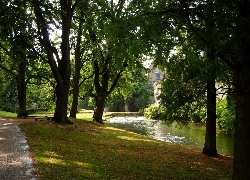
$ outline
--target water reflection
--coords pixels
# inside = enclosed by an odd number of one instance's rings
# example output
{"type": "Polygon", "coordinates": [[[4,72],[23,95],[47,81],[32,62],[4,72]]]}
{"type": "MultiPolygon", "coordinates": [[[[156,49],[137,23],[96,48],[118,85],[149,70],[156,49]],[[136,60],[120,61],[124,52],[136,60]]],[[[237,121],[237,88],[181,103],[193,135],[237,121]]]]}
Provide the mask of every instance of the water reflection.
{"type": "MultiPolygon", "coordinates": [[[[190,123],[186,126],[179,126],[175,123],[169,127],[167,123],[162,121],[150,120],[146,119],[143,117],[115,117],[113,118],[107,119],[106,124],[115,127],[123,129],[153,138],[159,140],[172,143],[180,144],[182,145],[196,147],[202,149],[204,144],[205,132],[205,126],[200,124],[196,124],[190,123]]],[[[233,155],[233,140],[232,136],[226,135],[222,133],[218,132],[217,135],[217,149],[219,153],[229,155],[233,155]]]]}

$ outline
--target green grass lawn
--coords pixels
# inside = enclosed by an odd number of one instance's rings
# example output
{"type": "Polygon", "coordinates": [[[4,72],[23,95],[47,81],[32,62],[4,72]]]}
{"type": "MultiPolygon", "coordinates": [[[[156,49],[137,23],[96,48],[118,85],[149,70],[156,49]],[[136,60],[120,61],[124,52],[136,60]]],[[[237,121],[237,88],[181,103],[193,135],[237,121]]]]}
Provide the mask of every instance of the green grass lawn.
{"type": "Polygon", "coordinates": [[[119,179],[140,180],[148,179],[153,180],[178,179],[231,179],[232,157],[220,156],[214,158],[203,155],[199,149],[189,148],[182,146],[154,140],[137,134],[95,123],[91,121],[72,119],[75,124],[69,125],[62,125],[56,124],[51,121],[40,121],[21,125],[22,130],[26,133],[31,149],[33,152],[36,164],[40,172],[40,179],[48,180],[49,179],[85,179],[101,180],[110,179],[119,179]]]}
{"type": "Polygon", "coordinates": [[[78,113],[76,116],[77,119],[83,119],[88,121],[92,121],[93,119],[93,113],[78,113]]]}
{"type": "Polygon", "coordinates": [[[17,117],[17,114],[15,113],[3,111],[0,111],[0,117],[17,117]]]}
{"type": "MultiPolygon", "coordinates": [[[[92,121],[93,119],[93,112],[89,112],[87,113],[78,113],[76,116],[77,119],[83,119],[88,121],[92,121]]],[[[43,117],[47,116],[49,117],[53,117],[54,113],[52,112],[36,112],[28,115],[31,117],[43,117]]],[[[3,111],[0,111],[0,117],[17,117],[17,114],[15,113],[3,111]]],[[[105,115],[104,120],[106,117],[105,115]]]]}

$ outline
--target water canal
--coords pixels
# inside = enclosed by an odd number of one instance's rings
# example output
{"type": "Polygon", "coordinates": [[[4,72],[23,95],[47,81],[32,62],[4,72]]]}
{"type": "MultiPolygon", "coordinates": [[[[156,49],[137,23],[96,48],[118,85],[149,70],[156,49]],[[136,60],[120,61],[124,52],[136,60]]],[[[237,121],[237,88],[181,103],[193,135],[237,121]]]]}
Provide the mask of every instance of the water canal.
{"type": "MultiPolygon", "coordinates": [[[[202,149],[204,145],[205,131],[205,125],[190,123],[186,126],[178,126],[175,123],[170,126],[164,121],[159,121],[146,119],[143,117],[114,117],[106,120],[106,124],[115,127],[130,131],[136,133],[147,136],[151,138],[167,142],[179,144],[187,146],[196,147],[202,149]]],[[[233,138],[231,135],[227,135],[221,132],[217,132],[217,149],[218,153],[233,156],[233,138]]]]}

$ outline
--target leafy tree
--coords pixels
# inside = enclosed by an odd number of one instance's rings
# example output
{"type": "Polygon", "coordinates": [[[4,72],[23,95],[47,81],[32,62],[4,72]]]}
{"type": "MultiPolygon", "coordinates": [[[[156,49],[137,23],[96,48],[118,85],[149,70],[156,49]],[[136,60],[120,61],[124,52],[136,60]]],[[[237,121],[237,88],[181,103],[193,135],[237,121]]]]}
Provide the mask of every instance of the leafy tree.
{"type": "MultiPolygon", "coordinates": [[[[185,121],[193,120],[193,116],[197,110],[201,110],[206,104],[206,78],[205,58],[200,56],[194,52],[194,49],[187,44],[187,47],[178,48],[177,52],[169,58],[169,61],[166,65],[167,73],[166,77],[163,82],[162,92],[160,96],[162,106],[164,106],[165,111],[164,116],[167,120],[172,121],[176,120],[181,121],[185,123],[185,121]]],[[[201,120],[203,117],[197,117],[201,120]]]]}
{"type": "Polygon", "coordinates": [[[47,56],[47,62],[50,66],[52,72],[56,82],[56,106],[54,116],[54,121],[61,123],[70,123],[67,117],[68,98],[70,85],[70,72],[71,74],[70,65],[70,45],[69,41],[72,18],[76,5],[76,1],[74,4],[71,0],[64,0],[52,2],[47,1],[45,2],[41,2],[37,0],[32,0],[32,5],[34,9],[34,13],[36,18],[38,34],[38,38],[41,45],[45,49],[47,56]],[[50,36],[51,29],[52,27],[60,28],[61,32],[60,52],[61,58],[59,56],[59,49],[57,49],[50,36]],[[56,23],[51,23],[54,21],[56,23]]]}
{"type": "Polygon", "coordinates": [[[78,102],[79,90],[80,72],[82,66],[81,55],[81,51],[82,33],[83,29],[82,28],[82,23],[84,23],[80,21],[78,26],[77,39],[75,50],[75,60],[73,82],[73,99],[70,113],[70,117],[72,117],[76,118],[77,108],[78,102]]]}
{"type": "Polygon", "coordinates": [[[27,58],[28,60],[27,54],[29,54],[27,50],[27,45],[25,42],[30,40],[32,38],[32,34],[31,21],[25,17],[28,15],[26,2],[22,1],[7,1],[1,3],[1,8],[5,9],[0,11],[5,13],[2,15],[0,20],[2,25],[0,29],[0,47],[5,55],[0,65],[0,68],[7,73],[12,76],[12,78],[16,79],[16,84],[18,95],[18,107],[17,116],[19,117],[23,116],[27,116],[26,107],[26,81],[25,83],[26,74],[27,58]],[[12,25],[15,24],[15,26],[12,25]]]}
{"type": "Polygon", "coordinates": [[[90,66],[90,61],[92,57],[91,51],[90,40],[86,38],[87,34],[86,35],[85,15],[88,5],[89,2],[85,1],[77,5],[76,12],[76,17],[75,17],[73,22],[73,26],[76,26],[75,30],[76,38],[72,38],[74,43],[71,44],[76,44],[75,46],[73,76],[72,91],[73,95],[72,100],[72,104],[70,112],[70,117],[76,117],[77,109],[78,105],[78,101],[80,86],[83,86],[85,81],[92,77],[93,75],[93,71],[90,66]]]}
{"type": "MultiPolygon", "coordinates": [[[[249,153],[250,147],[247,139],[249,139],[249,134],[248,132],[250,127],[249,118],[249,104],[248,102],[250,97],[249,90],[250,83],[249,72],[249,48],[250,42],[248,33],[250,26],[247,20],[250,16],[249,5],[249,1],[227,2],[221,1],[223,2],[213,2],[212,4],[216,9],[213,10],[214,20],[217,22],[216,25],[215,33],[213,33],[215,41],[206,41],[206,39],[200,38],[201,41],[206,42],[207,46],[213,47],[215,56],[219,57],[219,58],[231,68],[232,68],[235,82],[236,92],[236,122],[235,141],[235,145],[233,173],[233,179],[248,179],[250,176],[248,169],[250,168],[250,158],[249,153]]],[[[205,18],[202,16],[201,20],[205,18]]],[[[188,10],[186,7],[186,12],[188,10]]]]}
{"type": "Polygon", "coordinates": [[[250,157],[249,153],[250,147],[248,140],[250,137],[249,131],[250,127],[249,115],[250,111],[249,103],[250,94],[249,90],[250,86],[249,65],[249,49],[250,45],[249,34],[250,26],[248,22],[250,14],[249,5],[250,1],[240,1],[236,2],[230,1],[231,2],[222,1],[218,2],[206,1],[188,1],[190,2],[180,0],[173,5],[177,7],[181,4],[181,8],[177,8],[178,13],[187,19],[185,21],[182,17],[180,23],[197,39],[194,43],[203,48],[207,47],[213,49],[214,56],[220,59],[222,63],[226,63],[232,70],[236,89],[236,122],[234,164],[233,179],[248,179],[250,176],[248,170],[250,166],[250,157]],[[214,41],[209,39],[204,32],[207,28],[201,28],[196,24],[199,24],[205,27],[206,23],[206,18],[208,15],[214,19],[215,27],[213,33],[212,32],[214,41]],[[212,10],[212,14],[208,14],[211,10],[209,10],[209,6],[213,6],[212,10]],[[201,13],[193,17],[192,19],[192,13],[201,13]]]}
{"type": "Polygon", "coordinates": [[[93,59],[92,59],[94,75],[94,79],[92,95],[95,100],[94,121],[103,124],[102,117],[106,98],[112,93],[123,73],[128,66],[134,66],[135,62],[139,60],[140,55],[142,51],[140,42],[137,36],[139,30],[132,20],[135,20],[133,16],[129,11],[129,4],[127,4],[122,0],[116,3],[112,1],[108,2],[93,1],[90,6],[86,15],[87,30],[92,44],[93,59]]]}
{"type": "Polygon", "coordinates": [[[0,71],[1,72],[2,72],[0,76],[0,82],[2,87],[0,91],[0,104],[1,110],[7,111],[10,112],[16,112],[16,109],[18,105],[17,102],[18,102],[17,97],[16,79],[12,77],[12,76],[8,74],[3,71],[0,71]]]}
{"type": "MultiPolygon", "coordinates": [[[[213,18],[208,18],[201,22],[195,19],[200,19],[203,13],[207,13],[209,9],[207,3],[201,2],[195,4],[179,1],[180,2],[172,1],[165,3],[152,3],[151,8],[145,14],[148,19],[147,24],[158,28],[155,30],[149,29],[156,32],[162,31],[162,33],[156,34],[152,32],[153,36],[146,32],[145,35],[151,37],[150,41],[154,44],[156,61],[155,62],[157,65],[167,69],[167,80],[163,83],[172,90],[168,92],[164,91],[168,94],[161,96],[163,100],[163,96],[167,98],[168,102],[164,104],[166,106],[167,113],[171,114],[177,120],[187,121],[197,106],[199,107],[202,101],[198,102],[200,98],[204,98],[205,90],[207,90],[207,130],[203,152],[208,155],[217,156],[216,143],[216,94],[215,83],[216,73],[215,69],[209,67],[214,67],[215,56],[211,47],[205,43],[199,43],[198,37],[196,36],[204,38],[211,43],[213,39],[209,38],[213,32],[213,18]],[[173,61],[169,62],[169,58],[176,47],[183,47],[180,52],[180,56],[172,57],[173,61]],[[185,11],[185,8],[190,6],[197,7],[195,11],[185,11]],[[204,53],[208,63],[204,63],[204,58],[198,58],[200,57],[199,53],[204,53]],[[194,71],[200,72],[203,71],[206,73],[199,74],[194,71]],[[188,23],[186,22],[186,16],[188,16],[188,23]],[[198,63],[199,65],[195,67],[194,63],[198,63]],[[190,31],[185,30],[190,27],[190,31]],[[197,35],[196,30],[200,33],[197,35]],[[168,93],[172,91],[172,95],[168,93]],[[173,73],[170,76],[169,73],[173,73]],[[199,62],[202,59],[203,61],[199,62]]],[[[146,28],[145,32],[149,31],[146,28]]]]}
{"type": "Polygon", "coordinates": [[[144,108],[148,105],[150,101],[150,97],[153,93],[150,89],[148,83],[148,79],[149,81],[147,74],[148,69],[144,67],[139,63],[137,63],[132,66],[128,67],[121,78],[116,88],[108,100],[109,103],[114,104],[118,101],[121,105],[125,103],[125,111],[136,111],[140,110],[144,108]],[[129,106],[134,106],[134,110],[132,107],[129,106]]]}

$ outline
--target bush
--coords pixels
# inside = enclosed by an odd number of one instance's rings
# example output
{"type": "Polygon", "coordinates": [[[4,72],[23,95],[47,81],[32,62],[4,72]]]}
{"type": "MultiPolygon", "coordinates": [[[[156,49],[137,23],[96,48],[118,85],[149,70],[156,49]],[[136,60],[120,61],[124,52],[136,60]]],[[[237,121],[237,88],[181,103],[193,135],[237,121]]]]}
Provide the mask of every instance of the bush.
{"type": "Polygon", "coordinates": [[[235,103],[229,101],[225,99],[217,102],[217,124],[219,128],[220,129],[224,131],[228,134],[234,134],[235,128],[236,115],[235,108],[235,103]]]}
{"type": "Polygon", "coordinates": [[[162,114],[163,112],[161,107],[157,106],[156,106],[154,104],[150,105],[147,109],[146,107],[144,111],[144,115],[146,118],[155,119],[159,119],[159,118],[162,114]]]}

